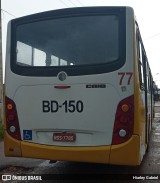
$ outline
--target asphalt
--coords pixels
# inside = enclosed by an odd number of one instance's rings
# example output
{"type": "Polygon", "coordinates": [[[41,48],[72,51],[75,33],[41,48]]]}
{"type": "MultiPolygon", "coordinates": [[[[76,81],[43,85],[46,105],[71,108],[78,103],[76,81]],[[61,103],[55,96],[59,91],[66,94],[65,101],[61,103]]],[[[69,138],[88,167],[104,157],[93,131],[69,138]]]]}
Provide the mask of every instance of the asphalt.
{"type": "Polygon", "coordinates": [[[23,158],[19,157],[21,158],[13,157],[5,157],[4,152],[4,142],[2,141],[0,141],[0,170],[6,168],[6,167],[15,166],[13,167],[17,166],[19,167],[34,168],[38,166],[38,165],[44,161],[44,160],[37,159],[25,158],[21,157],[23,158]]]}

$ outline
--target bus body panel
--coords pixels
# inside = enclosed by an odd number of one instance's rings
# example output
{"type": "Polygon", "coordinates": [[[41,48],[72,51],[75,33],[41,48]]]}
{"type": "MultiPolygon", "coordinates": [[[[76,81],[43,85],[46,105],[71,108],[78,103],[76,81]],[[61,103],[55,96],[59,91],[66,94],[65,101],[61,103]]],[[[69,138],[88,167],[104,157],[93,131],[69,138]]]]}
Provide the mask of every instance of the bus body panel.
{"type": "Polygon", "coordinates": [[[135,106],[134,111],[135,109],[134,116],[134,121],[135,125],[134,130],[134,134],[139,134],[140,138],[140,160],[142,161],[144,155],[146,151],[145,134],[145,120],[146,122],[145,110],[144,97],[145,99],[144,92],[145,91],[141,91],[139,88],[140,85],[139,80],[138,68],[138,64],[137,60],[138,60],[137,56],[136,41],[136,28],[134,27],[135,32],[133,36],[135,45],[134,48],[134,96],[135,106]]]}
{"type": "Polygon", "coordinates": [[[45,85],[41,85],[29,86],[22,86],[18,88],[15,94],[14,98],[19,116],[19,121],[21,121],[20,127],[22,140],[26,140],[25,135],[26,130],[31,130],[32,135],[32,139],[28,140],[34,143],[51,145],[72,146],[86,146],[109,145],[112,143],[112,134],[114,122],[114,117],[118,100],[118,96],[116,91],[111,85],[107,84],[103,84],[104,88],[86,88],[86,84],[68,85],[71,87],[67,89],[58,89],[54,88],[54,85],[45,85]],[[71,132],[76,134],[76,140],[74,143],[66,142],[59,142],[53,141],[53,133],[57,133],[55,132],[67,133],[71,132]],[[23,100],[24,94],[27,91],[28,100],[23,100]],[[106,96],[105,101],[102,96],[106,96]],[[111,94],[115,101],[110,97],[111,94]],[[19,112],[23,109],[23,113],[19,112]],[[33,110],[29,110],[30,107],[33,110]]]}
{"type": "MultiPolygon", "coordinates": [[[[25,85],[21,85],[16,88],[13,96],[13,100],[16,104],[18,116],[20,122],[21,136],[22,140],[28,141],[24,136],[25,130],[31,130],[32,135],[32,139],[28,140],[35,143],[52,145],[69,146],[86,146],[107,145],[111,145],[112,141],[113,130],[116,110],[119,102],[124,98],[122,97],[127,97],[123,91],[123,87],[126,88],[128,95],[133,95],[133,78],[131,78],[130,85],[124,86],[119,85],[120,80],[121,76],[120,77],[119,73],[124,73],[124,69],[132,73],[131,68],[127,69],[130,64],[126,64],[121,70],[116,71],[113,76],[113,73],[103,74],[98,76],[88,76],[76,78],[80,84],[74,84],[73,79],[71,83],[65,81],[63,85],[71,86],[67,89],[57,89],[53,87],[61,84],[58,82],[54,82],[52,77],[52,82],[50,82],[51,78],[47,78],[48,80],[48,85],[45,81],[43,85],[44,78],[34,81],[34,78],[30,78],[25,85]],[[57,132],[71,132],[76,134],[77,138],[77,143],[53,142],[53,133],[57,132]],[[57,108],[57,104],[61,106],[66,101],[74,101],[74,106],[78,101],[82,101],[83,105],[83,112],[65,112],[65,106],[59,108],[58,112],[54,112],[55,108],[57,108]],[[49,104],[49,112],[43,112],[43,101],[47,101],[49,104]],[[105,85],[107,88],[86,88],[87,85],[105,85]],[[114,80],[118,85],[118,87],[112,86],[114,85],[110,83],[114,80]],[[26,92],[28,96],[28,100],[24,100],[25,97],[24,94],[26,92]],[[82,84],[85,79],[89,83],[82,84]],[[53,113],[51,110],[51,105],[53,105],[53,113]],[[23,109],[23,113],[19,112],[23,109]],[[102,96],[105,96],[105,101],[104,99],[102,96]],[[33,110],[27,110],[31,108],[33,110]]],[[[10,86],[6,86],[8,92],[12,90],[10,86]]],[[[5,95],[12,99],[12,98],[7,91],[5,95]]],[[[125,78],[123,82],[127,83],[129,78],[125,78]]],[[[67,80],[71,80],[69,76],[67,80]]]]}
{"type": "MultiPolygon", "coordinates": [[[[145,134],[145,128],[146,124],[145,120],[144,94],[139,87],[138,61],[136,49],[136,37],[134,13],[132,8],[126,7],[126,37],[125,63],[119,69],[106,73],[82,75],[71,76],[67,75],[66,80],[60,82],[58,75],[54,76],[27,76],[17,74],[11,71],[10,55],[11,35],[11,24],[8,25],[8,33],[6,59],[6,89],[5,95],[15,102],[19,121],[21,137],[21,141],[15,140],[5,131],[5,156],[20,156],[24,157],[48,159],[103,163],[112,164],[139,165],[142,159],[146,149],[145,134]],[[124,99],[134,95],[134,124],[133,135],[127,142],[117,145],[112,145],[112,140],[117,108],[118,104],[124,99]],[[63,142],[53,141],[53,133],[72,133],[76,135],[76,140],[73,142],[63,142]],[[63,89],[58,89],[57,86],[69,86],[69,88],[63,89]],[[28,132],[31,138],[27,139],[28,132]]],[[[62,68],[61,72],[66,72],[62,68]]]]}
{"type": "Polygon", "coordinates": [[[128,141],[122,144],[113,146],[111,147],[110,160],[110,164],[122,165],[130,165],[134,166],[139,165],[141,161],[140,156],[140,137],[137,135],[133,135],[131,139],[128,141]]]}
{"type": "Polygon", "coordinates": [[[13,138],[5,131],[4,136],[4,150],[5,156],[12,157],[20,157],[22,156],[21,141],[17,140],[13,138]]]}

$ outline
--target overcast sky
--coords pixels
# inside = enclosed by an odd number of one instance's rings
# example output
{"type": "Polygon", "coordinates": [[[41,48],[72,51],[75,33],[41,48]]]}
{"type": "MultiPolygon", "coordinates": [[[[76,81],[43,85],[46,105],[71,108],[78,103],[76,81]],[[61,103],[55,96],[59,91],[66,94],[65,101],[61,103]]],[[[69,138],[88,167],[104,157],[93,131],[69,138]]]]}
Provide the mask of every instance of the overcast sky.
{"type": "Polygon", "coordinates": [[[5,59],[5,48],[6,36],[7,24],[9,20],[26,15],[49,10],[64,8],[70,7],[89,6],[130,6],[134,8],[136,16],[140,29],[144,44],[154,79],[160,88],[160,1],[158,0],[102,0],[1,0],[2,2],[1,9],[2,7],[2,41],[3,51],[2,49],[3,57],[3,63],[5,59]]]}

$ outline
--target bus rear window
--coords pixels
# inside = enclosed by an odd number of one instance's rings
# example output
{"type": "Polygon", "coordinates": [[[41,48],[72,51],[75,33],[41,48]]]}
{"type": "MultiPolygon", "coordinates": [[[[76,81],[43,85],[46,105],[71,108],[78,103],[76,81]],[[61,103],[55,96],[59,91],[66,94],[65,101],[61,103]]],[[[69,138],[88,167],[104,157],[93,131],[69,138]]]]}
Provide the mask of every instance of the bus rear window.
{"type": "Polygon", "coordinates": [[[17,52],[16,59],[16,64],[23,66],[35,66],[33,67],[41,66],[45,67],[46,66],[57,67],[66,66],[73,66],[88,65],[104,63],[109,63],[115,61],[119,58],[119,18],[115,15],[108,15],[104,16],[87,16],[77,17],[61,18],[39,21],[23,24],[18,25],[16,29],[16,41],[17,39],[16,48],[17,52]]]}
{"type": "Polygon", "coordinates": [[[67,73],[68,76],[75,76],[96,74],[100,74],[114,71],[120,68],[125,64],[126,52],[126,7],[119,8],[101,7],[84,7],[82,8],[76,8],[55,10],[36,14],[11,20],[11,55],[10,59],[11,71],[17,74],[27,76],[57,76],[59,72],[63,71],[67,73]]]}

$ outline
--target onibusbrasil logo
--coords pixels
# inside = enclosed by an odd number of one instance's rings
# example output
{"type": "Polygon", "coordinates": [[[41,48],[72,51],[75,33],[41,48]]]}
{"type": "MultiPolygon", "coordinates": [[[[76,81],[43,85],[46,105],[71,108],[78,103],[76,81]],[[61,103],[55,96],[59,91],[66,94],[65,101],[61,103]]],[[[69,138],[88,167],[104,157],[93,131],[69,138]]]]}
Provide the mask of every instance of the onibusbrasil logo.
{"type": "Polygon", "coordinates": [[[5,181],[9,181],[13,180],[11,181],[16,180],[20,181],[27,180],[35,180],[39,181],[42,180],[42,177],[38,175],[2,175],[2,180],[5,181]]]}

